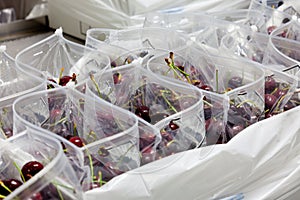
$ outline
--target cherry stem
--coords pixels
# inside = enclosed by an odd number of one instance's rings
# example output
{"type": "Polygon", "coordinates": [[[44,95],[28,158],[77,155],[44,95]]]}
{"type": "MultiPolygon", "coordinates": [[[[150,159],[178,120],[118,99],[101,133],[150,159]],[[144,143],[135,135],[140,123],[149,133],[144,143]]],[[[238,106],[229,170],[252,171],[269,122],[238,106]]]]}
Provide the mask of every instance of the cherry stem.
{"type": "Polygon", "coordinates": [[[0,198],[3,199],[7,198],[6,197],[6,196],[0,194],[0,198]]]}
{"type": "Polygon", "coordinates": [[[92,182],[94,178],[94,170],[92,158],[90,153],[88,149],[89,148],[85,148],[89,161],[90,168],[91,172],[92,182]]]}
{"type": "Polygon", "coordinates": [[[136,144],[132,144],[126,151],[123,155],[121,155],[120,159],[117,164],[116,166],[119,166],[122,162],[124,158],[128,153],[135,145],[136,144]]]}
{"type": "Polygon", "coordinates": [[[61,119],[57,121],[52,124],[50,124],[50,127],[53,127],[59,124],[60,123],[66,122],[68,120],[66,119],[68,118],[65,117],[61,118],[61,119]]]}
{"type": "Polygon", "coordinates": [[[187,73],[182,70],[177,66],[175,65],[174,60],[174,54],[175,53],[171,52],[170,51],[169,58],[165,58],[165,61],[168,65],[173,71],[175,76],[176,76],[183,81],[184,81],[181,77],[177,72],[178,71],[187,79],[188,83],[192,84],[191,80],[189,78],[190,74],[187,73]]]}
{"type": "Polygon", "coordinates": [[[58,78],[58,82],[57,80],[58,84],[59,86],[60,80],[62,77],[62,75],[64,71],[64,67],[62,67],[60,71],[59,77],[58,78]]]}
{"type": "Polygon", "coordinates": [[[213,107],[213,105],[207,101],[205,100],[203,100],[203,103],[209,105],[207,106],[213,107]]]}
{"type": "Polygon", "coordinates": [[[3,135],[6,140],[7,138],[7,137],[3,129],[3,126],[1,122],[0,127],[0,131],[2,135],[3,135]]]}
{"type": "Polygon", "coordinates": [[[90,78],[95,86],[99,97],[102,98],[102,94],[101,94],[99,86],[95,79],[93,74],[90,74],[90,78]]]}
{"type": "Polygon", "coordinates": [[[251,100],[247,99],[249,100],[245,100],[240,103],[236,106],[238,108],[242,106],[244,104],[248,102],[252,104],[256,107],[257,107],[255,103],[251,100]]]}
{"type": "Polygon", "coordinates": [[[6,190],[10,193],[12,193],[12,191],[1,181],[0,180],[0,185],[6,190]]]}
{"type": "Polygon", "coordinates": [[[14,167],[15,166],[19,173],[24,183],[25,182],[26,182],[25,178],[20,168],[16,163],[17,162],[13,162],[14,167]]]}
{"type": "Polygon", "coordinates": [[[163,98],[166,102],[172,111],[173,110],[176,114],[177,112],[177,110],[175,108],[169,101],[165,96],[164,93],[166,92],[164,90],[160,90],[161,94],[163,98]]]}

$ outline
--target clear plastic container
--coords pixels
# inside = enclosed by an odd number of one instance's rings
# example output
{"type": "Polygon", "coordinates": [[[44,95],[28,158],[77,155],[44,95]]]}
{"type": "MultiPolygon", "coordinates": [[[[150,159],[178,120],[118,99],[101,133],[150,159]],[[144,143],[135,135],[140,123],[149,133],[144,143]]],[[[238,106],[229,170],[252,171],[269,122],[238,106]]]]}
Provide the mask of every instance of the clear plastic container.
{"type": "Polygon", "coordinates": [[[36,91],[45,90],[46,88],[46,82],[45,78],[42,74],[37,72],[29,75],[23,73],[17,68],[15,64],[15,60],[6,53],[6,46],[0,46],[0,138],[7,138],[13,135],[13,118],[12,105],[14,100],[19,97],[25,94],[36,91]]]}
{"type": "Polygon", "coordinates": [[[59,141],[45,134],[40,130],[27,129],[19,134],[4,141],[1,140],[0,161],[1,168],[0,173],[2,184],[0,193],[7,199],[83,199],[83,193],[76,175],[62,149],[59,141]]]}
{"type": "Polygon", "coordinates": [[[15,115],[14,122],[17,130],[21,130],[25,127],[41,128],[46,130],[49,135],[59,138],[67,152],[69,157],[74,163],[74,167],[84,174],[83,166],[88,166],[91,172],[90,179],[87,184],[86,178],[82,183],[85,191],[97,186],[102,186],[105,182],[118,175],[125,172],[138,167],[144,163],[144,156],[151,156],[152,162],[156,155],[156,147],[161,139],[159,133],[152,132],[147,133],[145,128],[142,136],[137,117],[130,112],[122,109],[107,102],[102,100],[93,98],[68,87],[66,88],[58,88],[37,93],[33,93],[16,100],[13,107],[15,115]],[[79,150],[82,152],[77,155],[72,153],[79,150]],[[152,148],[151,152],[145,150],[145,148],[152,148]],[[103,176],[98,176],[102,169],[103,176]],[[103,155],[98,152],[103,151],[103,155]],[[103,179],[104,183],[98,178],[103,179]],[[82,164],[84,159],[84,165],[82,164]]]}
{"type": "Polygon", "coordinates": [[[148,69],[163,79],[177,79],[195,86],[202,90],[205,97],[205,101],[204,105],[206,105],[204,112],[206,121],[206,144],[226,143],[239,132],[248,126],[258,121],[264,112],[264,71],[255,62],[249,62],[245,60],[213,56],[202,52],[193,46],[188,46],[179,51],[170,52],[152,57],[148,62],[148,69]]]}
{"type": "Polygon", "coordinates": [[[16,55],[16,62],[19,69],[26,73],[31,73],[34,71],[43,72],[49,81],[48,87],[71,86],[75,85],[87,79],[91,73],[96,73],[110,66],[110,62],[108,57],[102,53],[68,40],[63,37],[62,29],[57,29],[54,34],[35,44],[24,49],[16,55]]]}
{"type": "Polygon", "coordinates": [[[201,145],[204,139],[203,96],[200,91],[195,88],[180,82],[174,83],[159,79],[153,74],[138,65],[136,66],[125,66],[112,69],[96,76],[87,82],[86,94],[103,99],[113,104],[128,110],[136,114],[144,124],[151,124],[159,128],[162,139],[157,152],[157,159],[182,151],[195,148],[201,145]]]}

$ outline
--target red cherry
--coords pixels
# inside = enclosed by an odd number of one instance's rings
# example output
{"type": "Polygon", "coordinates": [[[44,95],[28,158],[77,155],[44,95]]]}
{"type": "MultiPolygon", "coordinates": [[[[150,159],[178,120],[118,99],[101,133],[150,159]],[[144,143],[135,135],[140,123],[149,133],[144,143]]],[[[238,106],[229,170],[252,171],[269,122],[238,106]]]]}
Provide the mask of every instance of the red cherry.
{"type": "Polygon", "coordinates": [[[200,90],[201,89],[208,91],[213,91],[212,87],[208,85],[204,85],[200,86],[200,90]]]}
{"type": "Polygon", "coordinates": [[[69,141],[79,147],[83,147],[84,145],[84,143],[82,139],[78,136],[74,136],[70,138],[69,141]]]}
{"type": "Polygon", "coordinates": [[[271,109],[276,103],[277,101],[277,97],[271,94],[265,94],[265,106],[267,109],[271,109]]]}
{"type": "Polygon", "coordinates": [[[267,29],[267,32],[269,35],[278,27],[274,26],[269,26],[267,29]]]}
{"type": "Polygon", "coordinates": [[[180,127],[175,123],[172,121],[174,120],[170,121],[169,126],[170,129],[172,130],[176,130],[180,127]]]}
{"type": "Polygon", "coordinates": [[[26,181],[33,177],[35,175],[39,172],[44,168],[43,164],[39,163],[41,162],[35,161],[31,161],[27,163],[22,167],[21,171],[26,181]]]}

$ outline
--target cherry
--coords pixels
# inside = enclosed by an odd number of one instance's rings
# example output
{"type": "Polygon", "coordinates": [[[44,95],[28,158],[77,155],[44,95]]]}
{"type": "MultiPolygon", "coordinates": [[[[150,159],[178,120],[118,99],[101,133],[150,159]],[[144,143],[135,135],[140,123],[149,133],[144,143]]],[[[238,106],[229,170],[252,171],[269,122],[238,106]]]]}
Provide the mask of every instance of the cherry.
{"type": "Polygon", "coordinates": [[[39,172],[44,168],[43,164],[39,163],[41,162],[35,161],[29,161],[31,162],[27,162],[22,168],[21,171],[26,181],[33,177],[35,175],[39,172]]]}
{"type": "Polygon", "coordinates": [[[113,76],[114,84],[119,84],[121,80],[121,74],[119,73],[114,73],[113,76]]]}
{"type": "Polygon", "coordinates": [[[32,196],[27,199],[28,200],[43,200],[43,195],[42,197],[41,193],[37,192],[39,193],[34,193],[32,196]]]}
{"type": "Polygon", "coordinates": [[[267,93],[271,93],[276,87],[276,83],[275,79],[271,76],[267,76],[266,78],[265,76],[265,90],[267,93]]]}
{"type": "Polygon", "coordinates": [[[13,191],[22,185],[22,182],[16,179],[10,179],[6,180],[2,180],[2,184],[0,186],[0,194],[4,196],[7,196],[8,195],[13,191]],[[7,188],[10,190],[5,189],[7,188]],[[5,187],[2,186],[4,185],[5,187]]]}
{"type": "Polygon", "coordinates": [[[2,128],[3,131],[6,137],[8,138],[12,136],[13,136],[13,130],[10,128],[9,128],[5,127],[7,128],[2,128]]]}
{"type": "Polygon", "coordinates": [[[229,137],[229,139],[233,138],[235,136],[245,128],[243,124],[236,124],[232,126],[227,125],[226,127],[226,131],[229,137]]]}
{"type": "Polygon", "coordinates": [[[83,147],[84,145],[84,143],[82,139],[78,136],[74,136],[70,138],[69,141],[74,144],[78,147],[83,147]]]}
{"type": "Polygon", "coordinates": [[[235,76],[231,78],[228,82],[228,87],[232,89],[238,88],[238,87],[242,86],[242,83],[243,79],[241,77],[235,76]]]}
{"type": "Polygon", "coordinates": [[[201,88],[199,89],[202,89],[206,91],[213,91],[213,88],[211,86],[207,85],[203,85],[199,87],[201,88]]]}
{"type": "Polygon", "coordinates": [[[140,117],[146,121],[150,123],[151,121],[149,110],[149,107],[148,107],[144,105],[141,105],[137,107],[135,113],[136,115],[140,117]]]}
{"type": "Polygon", "coordinates": [[[175,123],[174,122],[172,119],[169,124],[169,127],[171,130],[175,130],[179,129],[179,126],[175,123]]]}
{"type": "Polygon", "coordinates": [[[281,89],[277,88],[275,92],[274,91],[273,95],[279,98],[285,95],[286,95],[288,90],[286,89],[281,89]]]}
{"type": "Polygon", "coordinates": [[[288,101],[284,106],[284,111],[286,111],[291,109],[297,106],[296,104],[290,101],[288,101]]]}
{"type": "Polygon", "coordinates": [[[271,109],[276,103],[277,101],[277,97],[271,94],[265,94],[265,106],[267,109],[271,109]]]}
{"type": "Polygon", "coordinates": [[[267,29],[267,33],[270,35],[277,27],[278,26],[269,26],[267,29]]]}

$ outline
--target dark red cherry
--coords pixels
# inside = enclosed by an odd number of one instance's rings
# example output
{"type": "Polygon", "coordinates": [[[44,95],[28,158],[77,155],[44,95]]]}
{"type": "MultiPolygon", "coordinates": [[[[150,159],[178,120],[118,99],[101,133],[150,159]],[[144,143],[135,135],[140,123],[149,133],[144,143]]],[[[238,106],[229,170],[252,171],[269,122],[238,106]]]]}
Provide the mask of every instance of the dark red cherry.
{"type": "Polygon", "coordinates": [[[228,82],[228,87],[232,89],[238,88],[238,87],[242,86],[242,82],[243,80],[242,78],[238,76],[235,76],[231,78],[228,82]]]}
{"type": "Polygon", "coordinates": [[[59,85],[64,86],[74,78],[71,76],[64,76],[60,78],[59,81],[59,85]]]}
{"type": "Polygon", "coordinates": [[[173,119],[171,122],[170,120],[169,127],[171,130],[176,130],[180,127],[175,123],[174,123],[173,119]]]}
{"type": "Polygon", "coordinates": [[[271,109],[276,103],[277,101],[277,97],[271,94],[265,94],[265,106],[267,109],[271,109]]]}
{"type": "Polygon", "coordinates": [[[206,91],[213,91],[213,88],[211,86],[207,85],[203,85],[199,87],[201,88],[199,89],[202,89],[206,91]]]}
{"type": "Polygon", "coordinates": [[[267,76],[265,79],[265,90],[267,93],[271,93],[276,87],[276,83],[275,79],[271,76],[267,76]]]}
{"type": "Polygon", "coordinates": [[[16,179],[9,179],[7,180],[3,180],[0,186],[0,195],[6,196],[10,194],[13,191],[19,187],[23,184],[22,182],[16,179]]]}
{"type": "Polygon", "coordinates": [[[3,131],[6,137],[8,138],[12,136],[13,136],[13,130],[10,128],[2,128],[3,131]]]}
{"type": "Polygon", "coordinates": [[[119,73],[114,73],[113,76],[114,84],[119,84],[121,79],[121,74],[119,73]]]}
{"type": "Polygon", "coordinates": [[[285,95],[286,95],[288,90],[286,89],[282,90],[284,89],[276,89],[274,93],[272,94],[279,98],[280,97],[284,96],[285,95]]]}
{"type": "Polygon", "coordinates": [[[267,32],[269,35],[278,27],[274,26],[269,26],[267,29],[267,32]]]}
{"type": "Polygon", "coordinates": [[[43,195],[42,197],[41,193],[38,192],[38,193],[31,194],[33,195],[26,200],[43,200],[43,195]]]}
{"type": "Polygon", "coordinates": [[[35,161],[31,161],[27,163],[22,167],[21,171],[26,181],[33,177],[35,175],[39,172],[44,168],[43,164],[39,163],[41,162],[35,161]]]}
{"type": "Polygon", "coordinates": [[[136,115],[140,117],[146,121],[150,123],[151,121],[149,110],[149,107],[148,107],[144,105],[141,105],[137,107],[135,113],[136,115]]]}
{"type": "Polygon", "coordinates": [[[78,136],[74,136],[70,138],[69,141],[78,147],[83,147],[84,145],[84,143],[82,139],[78,136]]]}

